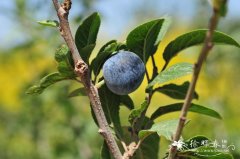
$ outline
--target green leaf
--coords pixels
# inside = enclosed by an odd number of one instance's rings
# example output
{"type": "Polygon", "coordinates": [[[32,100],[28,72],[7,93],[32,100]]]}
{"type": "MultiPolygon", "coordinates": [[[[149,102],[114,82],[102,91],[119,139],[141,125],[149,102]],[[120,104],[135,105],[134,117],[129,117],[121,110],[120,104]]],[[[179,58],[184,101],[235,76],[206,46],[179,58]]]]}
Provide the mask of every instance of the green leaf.
{"type": "Polygon", "coordinates": [[[146,129],[150,127],[153,123],[152,119],[151,122],[148,117],[144,115],[149,105],[148,101],[146,100],[141,104],[140,108],[136,108],[132,110],[128,118],[128,120],[130,123],[133,129],[137,132],[141,130],[143,126],[143,124],[146,129]]]}
{"type": "MultiPolygon", "coordinates": [[[[146,137],[144,141],[142,141],[139,147],[136,151],[133,157],[131,158],[136,159],[158,159],[159,146],[160,138],[156,133],[154,133],[146,137]]],[[[125,127],[123,129],[123,140],[128,146],[132,141],[132,132],[127,129],[129,128],[125,127]]]]}
{"type": "Polygon", "coordinates": [[[86,47],[81,48],[81,50],[79,52],[81,56],[84,60],[88,60],[86,61],[84,61],[88,63],[90,61],[88,61],[91,54],[96,45],[94,42],[94,44],[90,44],[85,46],[86,47]]]}
{"type": "Polygon", "coordinates": [[[134,108],[134,104],[130,96],[128,95],[124,95],[120,96],[120,102],[124,105],[129,109],[132,110],[134,108]]]}
{"type": "Polygon", "coordinates": [[[71,97],[69,98],[73,97],[82,96],[86,96],[85,88],[81,87],[81,88],[76,89],[69,93],[68,97],[71,97]]]}
{"type": "Polygon", "coordinates": [[[162,84],[181,77],[184,76],[191,74],[193,71],[193,65],[188,63],[178,63],[168,68],[161,72],[154,78],[152,82],[151,81],[147,87],[147,89],[148,91],[152,89],[151,87],[152,87],[157,84],[158,85],[162,84]]]}
{"type": "Polygon", "coordinates": [[[55,60],[57,61],[58,65],[58,67],[57,68],[60,73],[61,74],[66,77],[72,78],[76,77],[76,75],[74,71],[74,64],[72,58],[72,57],[68,48],[66,45],[63,45],[59,48],[58,48],[55,54],[55,60]]]}
{"type": "Polygon", "coordinates": [[[132,123],[137,119],[140,118],[140,117],[143,112],[144,111],[145,111],[148,105],[148,102],[145,100],[141,105],[141,107],[140,108],[136,108],[132,110],[129,116],[128,120],[131,124],[132,123]]]}
{"type": "Polygon", "coordinates": [[[57,61],[58,65],[57,69],[58,69],[59,72],[56,72],[48,75],[41,79],[40,83],[29,88],[26,93],[29,94],[41,94],[46,88],[55,83],[64,80],[71,79],[75,79],[76,75],[75,75],[73,67],[74,67],[73,61],[69,50],[67,46],[66,45],[62,45],[61,47],[56,50],[55,55],[55,60],[57,61]]]}
{"type": "Polygon", "coordinates": [[[170,26],[172,21],[171,17],[166,16],[162,18],[165,20],[164,21],[162,25],[161,29],[158,35],[158,37],[155,44],[158,45],[162,40],[166,34],[170,26]]]}
{"type": "Polygon", "coordinates": [[[69,51],[69,47],[68,49],[67,45],[64,44],[62,45],[56,50],[55,55],[55,59],[57,62],[61,62],[66,60],[66,55],[67,55],[69,51]]]}
{"type": "MultiPolygon", "coordinates": [[[[166,139],[171,141],[172,139],[173,134],[176,132],[177,127],[179,120],[180,119],[170,119],[172,120],[167,120],[163,121],[153,124],[151,128],[147,130],[141,130],[138,135],[141,140],[145,140],[146,137],[156,132],[160,136],[164,136],[166,139]]],[[[187,121],[185,124],[186,124],[189,122],[187,121]]]]}
{"type": "Polygon", "coordinates": [[[148,60],[148,58],[156,52],[158,46],[158,42],[156,41],[158,37],[158,35],[163,24],[164,19],[160,21],[156,22],[150,29],[147,34],[145,38],[144,48],[143,53],[143,60],[145,64],[148,60]]]}
{"type": "Polygon", "coordinates": [[[116,51],[117,47],[118,47],[118,43],[114,40],[107,42],[103,47],[102,47],[97,55],[93,60],[91,64],[91,67],[95,76],[97,76],[99,73],[105,61],[111,56],[114,51],[116,51]]]}
{"type": "Polygon", "coordinates": [[[112,159],[110,152],[107,145],[105,141],[104,140],[102,147],[101,148],[100,159],[112,159]]]}
{"type": "Polygon", "coordinates": [[[120,100],[119,95],[117,95],[113,93],[108,89],[106,85],[103,85],[99,90],[99,94],[101,103],[106,117],[109,124],[112,123],[113,123],[115,132],[118,136],[122,137],[122,131],[119,114],[120,106],[120,100]]]}
{"type": "MultiPolygon", "coordinates": [[[[154,90],[155,93],[156,91],[164,94],[172,98],[177,99],[185,99],[186,94],[188,90],[189,84],[189,82],[184,82],[182,85],[170,84],[165,85],[161,87],[159,87],[155,89],[154,90]]],[[[194,99],[198,99],[198,94],[195,92],[194,91],[193,98],[194,99]]]]}
{"type": "Polygon", "coordinates": [[[132,158],[135,159],[156,159],[160,158],[158,156],[159,147],[160,137],[155,133],[154,133],[150,135],[146,138],[145,139],[141,144],[137,151],[136,150],[136,155],[132,158]]]}
{"type": "MultiPolygon", "coordinates": [[[[171,104],[166,106],[162,106],[157,109],[151,116],[151,120],[154,120],[162,115],[173,112],[180,111],[182,109],[183,103],[174,103],[176,104],[171,104]]],[[[206,107],[200,105],[194,104],[192,103],[189,109],[189,111],[205,115],[213,117],[218,119],[222,119],[221,115],[217,112],[216,111],[206,107]]]]}
{"type": "Polygon", "coordinates": [[[179,157],[183,157],[191,159],[234,159],[232,155],[229,153],[223,152],[225,151],[219,151],[221,150],[211,147],[210,147],[203,146],[199,147],[195,149],[188,150],[181,152],[177,152],[177,154],[179,157]]]}
{"type": "Polygon", "coordinates": [[[220,8],[220,15],[223,17],[225,17],[228,11],[227,4],[227,0],[222,0],[223,2],[220,8]]]}
{"type": "MultiPolygon", "coordinates": [[[[132,31],[131,31],[127,37],[127,41],[126,42],[127,46],[131,51],[135,53],[142,59],[144,63],[146,63],[149,57],[154,54],[157,48],[157,46],[163,35],[166,30],[167,29],[163,28],[163,32],[161,34],[160,31],[161,29],[165,21],[165,19],[158,19],[143,24],[139,26],[132,31]],[[158,36],[161,35],[160,37],[158,36]]],[[[163,26],[167,27],[167,25],[165,25],[163,26]]]]}
{"type": "Polygon", "coordinates": [[[54,27],[58,27],[59,26],[59,22],[55,20],[44,20],[42,21],[36,21],[40,24],[46,26],[54,27]]]}
{"type": "Polygon", "coordinates": [[[219,15],[225,17],[227,13],[227,0],[209,0],[210,3],[214,9],[218,11],[219,15]]]}
{"type": "Polygon", "coordinates": [[[60,74],[61,73],[56,72],[51,74],[50,74],[41,79],[39,85],[35,85],[29,88],[26,93],[29,94],[41,94],[45,89],[51,85],[56,83],[57,82],[68,79],[70,78],[66,77],[65,77],[60,74]]]}
{"type": "Polygon", "coordinates": [[[203,146],[196,149],[190,150],[189,150],[184,153],[178,153],[179,156],[185,156],[187,155],[189,157],[194,157],[194,159],[234,159],[232,155],[230,153],[222,152],[217,149],[211,147],[207,147],[203,146]]]}
{"type": "MultiPolygon", "coordinates": [[[[103,52],[107,50],[112,50],[112,48],[115,48],[115,47],[112,47],[112,44],[117,44],[117,41],[116,40],[111,40],[109,41],[100,48],[99,52],[98,52],[98,54],[101,54],[103,52]]],[[[113,49],[114,51],[115,49],[113,49]]],[[[114,45],[113,46],[114,46],[114,45]]]]}
{"type": "Polygon", "coordinates": [[[100,18],[98,13],[94,13],[87,18],[86,18],[78,28],[75,37],[75,42],[78,50],[83,60],[88,63],[89,62],[89,58],[93,49],[94,49],[98,32],[99,31],[100,23],[101,23],[100,18]]]}
{"type": "MultiPolygon", "coordinates": [[[[205,29],[200,29],[202,30],[197,30],[183,34],[184,35],[181,35],[174,40],[169,43],[165,49],[163,53],[163,57],[167,64],[175,55],[176,57],[177,53],[189,47],[201,44],[203,43],[206,35],[207,30],[205,29]]],[[[232,45],[238,47],[240,47],[240,46],[234,39],[227,35],[221,32],[217,31],[215,31],[213,35],[213,39],[211,40],[215,43],[213,44],[223,44],[232,45]]]]}

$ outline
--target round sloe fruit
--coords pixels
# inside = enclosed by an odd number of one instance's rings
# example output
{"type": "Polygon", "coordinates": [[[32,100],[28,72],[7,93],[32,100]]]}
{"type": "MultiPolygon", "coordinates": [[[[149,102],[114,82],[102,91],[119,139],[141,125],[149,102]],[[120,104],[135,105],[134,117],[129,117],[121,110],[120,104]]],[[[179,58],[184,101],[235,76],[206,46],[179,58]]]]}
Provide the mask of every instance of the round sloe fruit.
{"type": "Polygon", "coordinates": [[[130,93],[136,90],[142,82],[144,77],[145,72],[145,68],[144,64],[140,58],[134,53],[127,51],[119,51],[105,62],[103,66],[103,74],[105,82],[107,86],[110,90],[116,94],[121,95],[125,95],[130,93]]]}

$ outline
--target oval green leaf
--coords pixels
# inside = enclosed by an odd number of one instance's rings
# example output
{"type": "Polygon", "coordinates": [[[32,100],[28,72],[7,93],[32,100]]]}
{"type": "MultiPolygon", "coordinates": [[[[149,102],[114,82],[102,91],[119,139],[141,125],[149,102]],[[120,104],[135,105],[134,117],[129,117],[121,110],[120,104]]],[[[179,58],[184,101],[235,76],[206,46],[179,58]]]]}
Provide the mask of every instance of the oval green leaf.
{"type": "Polygon", "coordinates": [[[100,17],[98,13],[94,13],[87,18],[86,18],[78,28],[75,37],[75,42],[78,50],[83,60],[88,63],[89,58],[93,49],[94,49],[100,25],[101,21],[100,22],[100,17]]]}
{"type": "MultiPolygon", "coordinates": [[[[200,29],[202,30],[197,30],[183,34],[184,35],[181,35],[174,40],[169,43],[165,49],[163,53],[163,57],[167,64],[174,56],[175,56],[181,51],[189,47],[198,45],[203,43],[206,35],[207,30],[205,29],[200,29]]],[[[240,47],[240,45],[231,37],[221,32],[217,31],[215,31],[213,35],[213,39],[211,40],[215,43],[213,44],[221,44],[232,45],[238,47],[240,47]]]]}
{"type": "MultiPolygon", "coordinates": [[[[138,135],[141,140],[144,140],[145,138],[153,133],[158,132],[156,133],[160,136],[164,136],[166,139],[171,141],[172,139],[173,134],[176,132],[177,127],[179,120],[180,119],[170,119],[172,120],[167,120],[163,121],[153,124],[151,128],[147,130],[141,130],[138,135]]],[[[190,121],[186,121],[186,123],[184,124],[186,124],[190,121]]]]}
{"type": "Polygon", "coordinates": [[[120,95],[120,100],[121,104],[125,105],[129,110],[130,110],[134,109],[134,105],[133,101],[129,95],[122,95],[121,97],[120,95]]]}
{"type": "Polygon", "coordinates": [[[168,26],[169,25],[164,25],[164,22],[169,23],[169,20],[162,19],[158,19],[143,24],[139,26],[132,31],[131,31],[127,37],[126,43],[128,48],[133,52],[137,54],[143,61],[145,63],[146,63],[149,57],[154,54],[157,48],[157,46],[159,42],[165,33],[168,26]]]}
{"type": "Polygon", "coordinates": [[[102,106],[104,112],[106,117],[109,124],[112,123],[114,127],[114,129],[118,137],[122,137],[122,130],[120,118],[119,112],[120,110],[120,105],[121,101],[120,100],[120,96],[113,93],[109,90],[105,84],[99,89],[98,88],[99,94],[99,95],[102,106]]]}
{"type": "MultiPolygon", "coordinates": [[[[183,103],[174,103],[176,104],[171,104],[166,106],[162,106],[157,109],[151,116],[151,120],[154,120],[159,117],[165,114],[173,112],[180,111],[182,109],[183,103]]],[[[214,110],[200,105],[194,104],[192,103],[189,109],[190,112],[193,112],[205,115],[219,119],[222,119],[221,115],[217,112],[214,110]]]]}
{"type": "MultiPolygon", "coordinates": [[[[159,87],[153,90],[153,92],[159,92],[168,96],[175,99],[185,99],[186,93],[187,95],[188,88],[190,83],[188,82],[184,82],[182,85],[170,84],[165,85],[161,87],[159,87]]],[[[194,99],[198,99],[198,94],[195,92],[194,91],[193,98],[194,99]]]]}
{"type": "Polygon", "coordinates": [[[150,90],[151,90],[154,85],[157,85],[162,84],[169,81],[185,76],[191,74],[193,71],[193,65],[189,63],[178,63],[168,68],[161,72],[154,78],[152,82],[151,81],[147,87],[148,92],[150,90]]]}
{"type": "Polygon", "coordinates": [[[102,67],[104,63],[111,55],[117,48],[118,45],[116,41],[115,40],[111,40],[113,41],[110,41],[103,46],[100,50],[96,57],[95,57],[91,63],[91,67],[93,72],[95,76],[99,76],[97,75],[99,74],[102,67]]]}
{"type": "Polygon", "coordinates": [[[183,151],[177,152],[177,155],[180,157],[187,157],[193,159],[234,159],[230,152],[224,152],[225,150],[220,151],[222,150],[212,147],[203,146],[193,149],[191,149],[183,151]]]}
{"type": "Polygon", "coordinates": [[[41,94],[45,89],[51,85],[55,84],[55,83],[63,80],[70,79],[67,77],[62,76],[59,72],[55,72],[55,73],[50,74],[41,79],[39,85],[35,85],[29,88],[26,93],[29,94],[41,94]]]}
{"type": "Polygon", "coordinates": [[[112,159],[112,157],[108,148],[108,146],[106,142],[104,140],[101,148],[100,157],[100,159],[112,159]]]}
{"type": "Polygon", "coordinates": [[[59,26],[59,22],[55,20],[45,20],[41,21],[37,21],[37,23],[41,24],[41,25],[53,27],[58,27],[59,26]]]}

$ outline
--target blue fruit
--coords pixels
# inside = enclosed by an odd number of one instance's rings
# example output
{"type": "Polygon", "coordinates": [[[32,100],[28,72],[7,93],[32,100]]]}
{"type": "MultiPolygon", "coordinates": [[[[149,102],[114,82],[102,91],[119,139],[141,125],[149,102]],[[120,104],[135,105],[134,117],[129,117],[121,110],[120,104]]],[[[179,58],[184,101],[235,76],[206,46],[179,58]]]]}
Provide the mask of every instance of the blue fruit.
{"type": "Polygon", "coordinates": [[[131,52],[127,51],[119,51],[105,62],[103,66],[103,74],[105,82],[107,86],[110,90],[116,94],[121,95],[125,95],[130,93],[136,90],[142,82],[144,77],[145,72],[145,68],[144,64],[140,58],[135,54],[131,52]]]}

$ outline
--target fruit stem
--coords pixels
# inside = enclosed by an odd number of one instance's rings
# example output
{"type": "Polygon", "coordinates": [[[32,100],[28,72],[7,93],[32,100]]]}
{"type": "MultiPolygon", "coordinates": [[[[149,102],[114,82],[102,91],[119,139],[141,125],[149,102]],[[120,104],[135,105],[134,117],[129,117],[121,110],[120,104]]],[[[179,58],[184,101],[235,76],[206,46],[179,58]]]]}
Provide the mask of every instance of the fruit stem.
{"type": "Polygon", "coordinates": [[[158,69],[155,62],[154,55],[151,55],[151,57],[153,68],[153,72],[152,76],[151,81],[156,77],[158,73],[158,69]]]}
{"type": "Polygon", "coordinates": [[[98,89],[102,87],[105,83],[105,82],[106,81],[102,80],[96,84],[95,85],[96,88],[98,89]]]}

